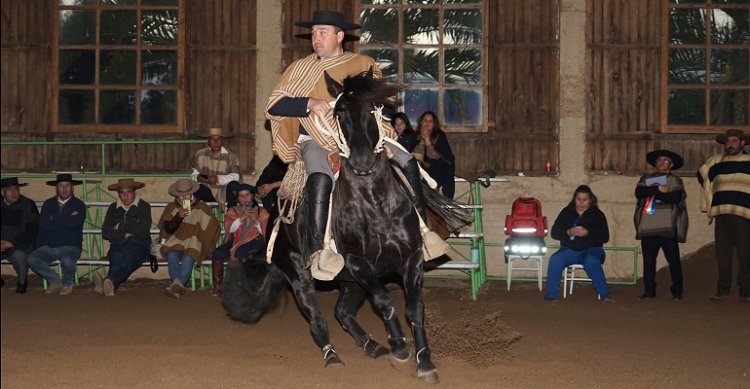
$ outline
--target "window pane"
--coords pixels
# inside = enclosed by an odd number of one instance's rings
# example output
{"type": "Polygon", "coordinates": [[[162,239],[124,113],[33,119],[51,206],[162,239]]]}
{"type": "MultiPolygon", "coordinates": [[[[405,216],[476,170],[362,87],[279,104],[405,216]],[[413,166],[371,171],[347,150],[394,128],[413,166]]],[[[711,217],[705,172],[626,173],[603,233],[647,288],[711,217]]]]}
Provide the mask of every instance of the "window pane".
{"type": "Polygon", "coordinates": [[[103,124],[134,124],[135,112],[135,91],[102,91],[100,94],[100,109],[99,122],[103,124]]]}
{"type": "Polygon", "coordinates": [[[669,84],[702,84],[706,82],[705,76],[706,70],[705,59],[705,49],[670,49],[668,61],[669,63],[669,84]]]}
{"type": "Polygon", "coordinates": [[[704,90],[673,90],[668,91],[668,124],[673,125],[703,125],[706,121],[705,94],[704,90]]]}
{"type": "Polygon", "coordinates": [[[362,25],[360,43],[397,43],[399,31],[398,18],[398,14],[396,10],[392,9],[362,9],[360,15],[360,24],[362,25]]]}
{"type": "Polygon", "coordinates": [[[719,44],[746,44],[750,42],[750,9],[712,9],[712,42],[719,44]]]}
{"type": "Polygon", "coordinates": [[[407,3],[412,4],[438,4],[440,0],[408,0],[407,3]]]}
{"type": "Polygon", "coordinates": [[[404,9],[404,43],[415,44],[435,44],[439,43],[438,19],[438,10],[430,9],[404,9]]]}
{"type": "Polygon", "coordinates": [[[142,79],[141,81],[143,85],[176,85],[177,81],[177,51],[142,51],[142,79]]]}
{"type": "Polygon", "coordinates": [[[100,44],[105,45],[134,45],[137,39],[136,20],[136,11],[101,11],[100,44]]]}
{"type": "Polygon", "coordinates": [[[478,126],[482,124],[482,95],[480,90],[458,89],[446,89],[444,99],[444,124],[448,126],[453,125],[457,125],[478,126]]]}
{"type": "Polygon", "coordinates": [[[750,0],[714,0],[711,2],[715,3],[734,4],[750,4],[750,0]]]}
{"type": "Polygon", "coordinates": [[[177,121],[177,92],[173,90],[145,90],[141,92],[141,124],[170,125],[174,125],[177,121]]]}
{"type": "Polygon", "coordinates": [[[59,3],[60,5],[67,6],[90,5],[95,4],[95,0],[60,0],[59,3]]]}
{"type": "Polygon", "coordinates": [[[482,73],[481,50],[477,49],[447,49],[445,52],[445,82],[453,84],[478,84],[482,82],[482,73]]]}
{"type": "Polygon", "coordinates": [[[156,10],[154,11],[144,11],[142,14],[142,41],[144,45],[176,45],[178,36],[178,15],[176,10],[156,10]]]}
{"type": "Polygon", "coordinates": [[[133,0],[101,0],[101,4],[108,6],[122,6],[135,5],[137,1],[133,0]]]}
{"type": "Polygon", "coordinates": [[[707,0],[670,0],[671,3],[680,4],[706,4],[707,2],[707,0]]]}
{"type": "Polygon", "coordinates": [[[461,3],[465,4],[470,3],[480,3],[483,1],[481,0],[445,0],[445,3],[448,4],[461,4],[461,3]]]}
{"type": "Polygon", "coordinates": [[[59,45],[67,45],[96,44],[96,39],[95,33],[96,29],[96,15],[95,11],[63,10],[59,11],[59,45]]]}
{"type": "Polygon", "coordinates": [[[73,84],[86,85],[94,83],[95,73],[95,50],[59,50],[59,61],[58,72],[60,84],[73,84]]]}
{"type": "Polygon", "coordinates": [[[368,49],[360,51],[362,54],[372,57],[381,71],[384,78],[387,78],[390,83],[398,83],[398,53],[397,49],[368,49]]]}
{"type": "Polygon", "coordinates": [[[750,65],[750,58],[748,54],[750,51],[741,49],[732,50],[728,49],[713,49],[711,52],[711,83],[715,84],[736,85],[741,85],[750,86],[748,79],[748,72],[750,65]]]}
{"type": "Polygon", "coordinates": [[[61,124],[94,124],[94,113],[94,90],[60,90],[58,94],[58,122],[61,124]]]}
{"type": "Polygon", "coordinates": [[[100,84],[109,85],[134,85],[136,78],[136,55],[135,51],[114,50],[102,50],[100,56],[100,84]]]}
{"type": "Polygon", "coordinates": [[[404,92],[404,100],[403,98],[404,111],[409,118],[411,123],[417,123],[419,117],[426,111],[438,112],[438,89],[406,89],[404,92]]]}
{"type": "Polygon", "coordinates": [[[711,120],[710,124],[715,125],[748,125],[748,90],[711,90],[711,120]]]}
{"type": "Polygon", "coordinates": [[[393,4],[398,3],[398,0],[360,0],[361,4],[366,4],[364,5],[371,4],[393,4]]]}
{"type": "Polygon", "coordinates": [[[706,35],[705,9],[671,9],[669,21],[669,44],[701,44],[705,43],[706,35]]]}
{"type": "Polygon", "coordinates": [[[421,49],[417,50],[409,49],[404,49],[404,82],[409,83],[424,84],[437,83],[439,75],[438,69],[439,65],[438,50],[434,48],[429,49],[421,49]]]}
{"type": "Polygon", "coordinates": [[[142,0],[142,5],[151,6],[174,6],[178,5],[178,0],[142,0]]]}
{"type": "Polygon", "coordinates": [[[482,40],[482,16],[479,9],[464,9],[460,10],[446,10],[444,18],[444,34],[443,43],[448,44],[479,44],[482,40]]]}

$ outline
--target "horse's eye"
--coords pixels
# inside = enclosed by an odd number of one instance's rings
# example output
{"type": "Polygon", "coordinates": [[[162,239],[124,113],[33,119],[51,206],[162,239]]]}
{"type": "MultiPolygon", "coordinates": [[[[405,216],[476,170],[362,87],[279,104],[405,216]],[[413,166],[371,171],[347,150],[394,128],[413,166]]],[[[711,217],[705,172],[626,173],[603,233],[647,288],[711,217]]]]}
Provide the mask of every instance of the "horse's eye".
{"type": "Polygon", "coordinates": [[[353,96],[354,95],[354,91],[349,91],[348,94],[349,96],[353,96]]]}

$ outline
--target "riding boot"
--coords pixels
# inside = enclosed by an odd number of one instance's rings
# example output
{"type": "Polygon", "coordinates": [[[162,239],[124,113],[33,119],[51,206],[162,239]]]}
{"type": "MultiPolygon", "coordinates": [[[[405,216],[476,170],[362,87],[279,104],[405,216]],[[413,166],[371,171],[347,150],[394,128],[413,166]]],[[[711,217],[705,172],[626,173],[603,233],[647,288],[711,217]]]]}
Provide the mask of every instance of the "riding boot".
{"type": "Polygon", "coordinates": [[[344,266],[344,258],[339,254],[335,253],[328,247],[324,247],[326,228],[328,221],[330,196],[333,186],[333,182],[330,176],[322,173],[313,173],[308,176],[304,191],[305,205],[304,209],[305,223],[305,248],[307,253],[312,253],[309,258],[308,266],[310,266],[313,277],[320,280],[332,280],[344,266]]]}
{"type": "Polygon", "coordinates": [[[414,206],[422,219],[424,226],[420,226],[423,239],[423,254],[426,261],[436,258],[445,254],[450,250],[450,246],[435,233],[429,230],[427,226],[428,221],[427,216],[424,192],[421,181],[421,176],[418,164],[415,158],[411,158],[402,169],[403,172],[411,189],[407,192],[414,206]]]}
{"type": "Polygon", "coordinates": [[[224,265],[223,261],[212,261],[212,271],[213,293],[214,296],[221,296],[222,292],[223,281],[224,271],[224,265]]]}

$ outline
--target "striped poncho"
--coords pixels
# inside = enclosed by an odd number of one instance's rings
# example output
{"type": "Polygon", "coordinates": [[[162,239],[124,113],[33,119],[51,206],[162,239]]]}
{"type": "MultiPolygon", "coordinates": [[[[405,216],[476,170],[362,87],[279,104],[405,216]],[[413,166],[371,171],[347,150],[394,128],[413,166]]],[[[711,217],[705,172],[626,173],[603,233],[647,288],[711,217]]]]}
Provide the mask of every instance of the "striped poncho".
{"type": "MultiPolygon", "coordinates": [[[[271,121],[272,131],[273,151],[286,163],[292,163],[300,158],[300,151],[298,141],[300,124],[304,127],[310,136],[322,147],[330,152],[330,158],[333,162],[337,160],[338,149],[334,140],[329,136],[318,131],[313,124],[314,120],[312,116],[300,117],[285,117],[269,115],[268,110],[285,97],[306,97],[330,101],[336,100],[328,93],[324,72],[341,84],[347,76],[354,76],[372,69],[375,77],[381,77],[381,72],[375,64],[373,59],[367,56],[346,52],[336,57],[321,59],[314,53],[293,63],[287,68],[271,95],[266,110],[266,117],[271,121]]],[[[386,126],[387,136],[395,139],[397,135],[388,122],[386,126]]],[[[336,125],[330,110],[326,120],[332,128],[336,125]]]]}
{"type": "Polygon", "coordinates": [[[166,258],[169,251],[181,251],[195,260],[197,265],[211,254],[214,250],[221,231],[219,223],[210,207],[202,201],[197,201],[192,204],[191,213],[184,218],[177,229],[173,234],[168,234],[165,230],[165,224],[175,218],[181,207],[175,200],[166,206],[159,221],[159,227],[161,231],[161,238],[166,239],[161,248],[161,255],[166,258]]]}
{"type": "Polygon", "coordinates": [[[743,153],[736,155],[717,154],[711,157],[701,166],[698,172],[698,178],[701,185],[701,212],[708,212],[709,222],[714,216],[730,214],[750,219],[750,154],[743,153]]]}

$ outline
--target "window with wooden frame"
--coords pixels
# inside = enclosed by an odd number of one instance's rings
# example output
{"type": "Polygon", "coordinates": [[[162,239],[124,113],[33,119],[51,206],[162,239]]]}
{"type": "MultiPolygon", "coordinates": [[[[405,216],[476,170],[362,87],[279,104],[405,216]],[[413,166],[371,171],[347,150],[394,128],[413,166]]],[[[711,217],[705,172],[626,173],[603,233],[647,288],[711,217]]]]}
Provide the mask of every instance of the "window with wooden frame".
{"type": "Polygon", "coordinates": [[[359,21],[362,25],[359,52],[373,58],[390,82],[403,85],[402,109],[414,124],[424,111],[435,111],[441,121],[443,130],[451,132],[487,132],[486,71],[486,35],[484,29],[486,23],[483,0],[360,0],[359,21]]]}
{"type": "Polygon", "coordinates": [[[662,132],[687,133],[722,132],[729,128],[750,129],[750,0],[662,0],[663,5],[662,52],[662,83],[663,98],[661,107],[662,132]]]}
{"type": "Polygon", "coordinates": [[[59,0],[54,14],[55,36],[53,51],[53,88],[52,121],[56,132],[114,132],[131,133],[179,132],[182,128],[183,93],[182,89],[184,48],[183,8],[181,0],[59,0]]]}

